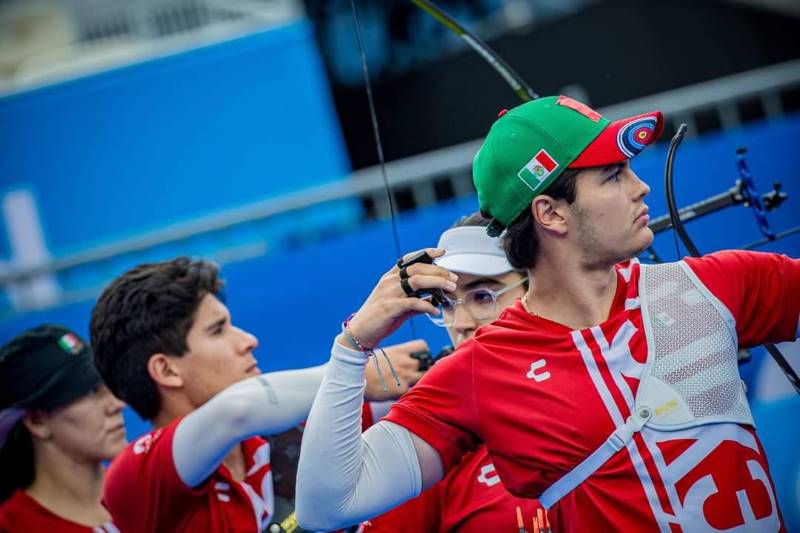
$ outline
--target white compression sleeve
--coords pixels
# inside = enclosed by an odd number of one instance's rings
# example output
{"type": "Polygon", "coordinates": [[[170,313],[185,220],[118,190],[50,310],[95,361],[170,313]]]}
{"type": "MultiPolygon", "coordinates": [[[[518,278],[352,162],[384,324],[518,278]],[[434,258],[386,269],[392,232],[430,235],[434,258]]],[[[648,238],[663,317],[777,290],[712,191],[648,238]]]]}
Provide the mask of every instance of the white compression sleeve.
{"type": "Polygon", "coordinates": [[[385,401],[369,402],[368,404],[373,422],[376,422],[388,414],[392,406],[397,400],[387,400],[385,401]]]}
{"type": "Polygon", "coordinates": [[[254,435],[269,435],[279,433],[290,428],[306,419],[325,372],[325,365],[304,369],[268,373],[242,381],[228,387],[183,419],[175,430],[172,449],[177,473],[188,487],[199,486],[219,465],[232,448],[242,440],[254,435]]]}
{"type": "Polygon", "coordinates": [[[361,415],[364,386],[364,368],[367,359],[364,354],[334,344],[331,359],[305,429],[299,462],[296,495],[296,514],[299,524],[307,530],[329,530],[353,524],[377,515],[421,493],[421,475],[419,463],[410,432],[398,425],[383,421],[370,428],[362,437],[361,430],[361,415]]]}

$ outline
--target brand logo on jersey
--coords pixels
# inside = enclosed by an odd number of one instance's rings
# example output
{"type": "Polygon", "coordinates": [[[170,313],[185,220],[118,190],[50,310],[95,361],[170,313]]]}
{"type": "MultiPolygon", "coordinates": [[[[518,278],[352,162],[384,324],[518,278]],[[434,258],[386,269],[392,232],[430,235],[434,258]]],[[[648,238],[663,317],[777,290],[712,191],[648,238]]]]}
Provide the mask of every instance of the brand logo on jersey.
{"type": "Polygon", "coordinates": [[[656,417],[660,417],[673,411],[678,408],[678,403],[676,399],[671,399],[660,406],[656,407],[654,411],[656,417]]]}
{"type": "Polygon", "coordinates": [[[541,382],[547,380],[552,376],[549,371],[538,372],[546,366],[546,362],[543,358],[531,363],[529,372],[526,375],[527,378],[535,380],[537,382],[541,382]]]}
{"type": "Polygon", "coordinates": [[[134,443],[133,448],[133,452],[138,455],[139,454],[147,453],[150,449],[153,443],[158,439],[162,432],[162,429],[157,429],[143,436],[134,443]]]}
{"type": "Polygon", "coordinates": [[[146,434],[135,442],[133,446],[133,450],[134,454],[141,454],[146,453],[150,449],[152,442],[152,434],[146,434]]]}
{"type": "Polygon", "coordinates": [[[495,485],[501,482],[499,475],[496,472],[495,466],[491,463],[483,466],[478,477],[477,476],[477,481],[486,485],[490,487],[495,485]]]}

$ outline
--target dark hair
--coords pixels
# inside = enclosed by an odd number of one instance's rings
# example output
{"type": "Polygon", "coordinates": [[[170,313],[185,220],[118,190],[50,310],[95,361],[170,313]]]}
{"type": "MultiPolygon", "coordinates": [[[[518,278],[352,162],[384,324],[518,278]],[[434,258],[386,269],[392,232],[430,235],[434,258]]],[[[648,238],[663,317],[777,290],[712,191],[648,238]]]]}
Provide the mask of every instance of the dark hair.
{"type": "Polygon", "coordinates": [[[32,437],[28,430],[20,419],[9,432],[3,445],[0,449],[0,491],[0,504],[10,498],[17,489],[25,489],[31,485],[35,477],[35,467],[32,437]]]}
{"type": "MultiPolygon", "coordinates": [[[[536,228],[536,224],[529,205],[508,227],[500,238],[508,260],[515,269],[522,270],[530,269],[535,265],[539,250],[539,238],[536,228]]],[[[567,169],[546,189],[545,194],[557,200],[564,200],[571,205],[576,199],[576,179],[579,169],[567,169]]]]}
{"type": "MultiPolygon", "coordinates": [[[[464,227],[486,227],[491,223],[491,219],[486,217],[479,211],[477,211],[469,215],[463,216],[458,219],[452,224],[451,228],[464,227]]],[[[521,269],[516,269],[516,272],[525,277],[527,276],[527,272],[521,269]]],[[[527,289],[529,285],[529,281],[527,279],[523,284],[525,289],[527,289]]]]}
{"type": "Polygon", "coordinates": [[[153,419],[161,408],[158,390],[147,369],[149,358],[157,352],[181,357],[188,349],[186,339],[201,300],[208,294],[218,294],[223,284],[218,275],[218,267],[209,262],[180,257],[169,261],[137,266],[112,282],[101,294],[92,312],[90,330],[96,365],[107,386],[117,397],[126,402],[145,420],[153,419]]]}

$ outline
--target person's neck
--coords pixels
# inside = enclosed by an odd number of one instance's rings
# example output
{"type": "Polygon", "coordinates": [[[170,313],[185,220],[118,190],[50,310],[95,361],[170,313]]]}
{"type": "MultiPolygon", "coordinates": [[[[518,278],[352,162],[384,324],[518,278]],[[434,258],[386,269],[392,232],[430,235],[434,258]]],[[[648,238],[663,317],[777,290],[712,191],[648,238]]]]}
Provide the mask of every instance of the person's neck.
{"type": "Polygon", "coordinates": [[[80,460],[70,456],[49,441],[35,445],[35,480],[24,492],[43,506],[58,516],[74,522],[92,527],[100,525],[110,520],[109,512],[101,505],[104,468],[99,461],[89,460],[80,460]]]}
{"type": "Polygon", "coordinates": [[[242,482],[245,478],[246,474],[244,453],[241,442],[240,444],[235,445],[223,461],[223,463],[226,467],[234,480],[242,482]]]}
{"type": "Polygon", "coordinates": [[[584,329],[601,323],[608,318],[617,288],[617,275],[614,265],[587,266],[572,254],[563,254],[559,257],[541,253],[534,268],[529,273],[532,282],[524,301],[529,312],[574,329],[584,329]]]}
{"type": "Polygon", "coordinates": [[[151,419],[152,426],[156,429],[166,426],[178,418],[182,418],[192,412],[196,407],[187,398],[182,395],[176,394],[166,394],[162,393],[160,397],[160,408],[156,416],[151,419]]]}

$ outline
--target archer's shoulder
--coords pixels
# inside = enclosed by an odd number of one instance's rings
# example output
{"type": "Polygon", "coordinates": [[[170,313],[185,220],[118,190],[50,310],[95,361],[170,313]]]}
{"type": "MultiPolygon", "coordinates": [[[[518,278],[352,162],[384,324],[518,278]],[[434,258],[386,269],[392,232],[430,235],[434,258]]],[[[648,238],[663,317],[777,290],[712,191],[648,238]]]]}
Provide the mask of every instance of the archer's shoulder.
{"type": "Polygon", "coordinates": [[[797,263],[797,259],[792,259],[785,255],[774,253],[743,250],[723,250],[702,256],[698,258],[687,257],[682,260],[697,273],[711,271],[731,273],[774,268],[781,268],[785,265],[793,262],[797,263]]]}
{"type": "Polygon", "coordinates": [[[132,440],[118,456],[111,462],[106,477],[105,485],[127,485],[132,479],[139,479],[151,462],[157,462],[166,460],[165,453],[171,457],[172,448],[171,444],[174,431],[181,419],[177,419],[164,427],[154,429],[132,440]]]}

